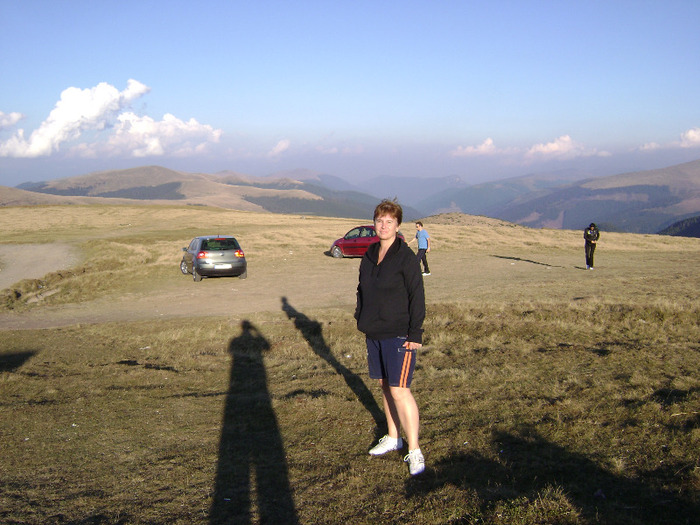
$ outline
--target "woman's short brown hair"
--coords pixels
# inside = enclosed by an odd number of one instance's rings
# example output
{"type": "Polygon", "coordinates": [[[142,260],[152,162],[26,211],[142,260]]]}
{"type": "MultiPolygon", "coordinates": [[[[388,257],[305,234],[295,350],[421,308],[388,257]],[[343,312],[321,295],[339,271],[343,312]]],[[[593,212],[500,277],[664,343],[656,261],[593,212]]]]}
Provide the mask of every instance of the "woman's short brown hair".
{"type": "Polygon", "coordinates": [[[402,209],[400,205],[394,198],[394,200],[384,199],[379,203],[375,209],[374,214],[373,220],[376,221],[378,217],[387,215],[391,216],[396,220],[399,225],[402,223],[402,209]]]}

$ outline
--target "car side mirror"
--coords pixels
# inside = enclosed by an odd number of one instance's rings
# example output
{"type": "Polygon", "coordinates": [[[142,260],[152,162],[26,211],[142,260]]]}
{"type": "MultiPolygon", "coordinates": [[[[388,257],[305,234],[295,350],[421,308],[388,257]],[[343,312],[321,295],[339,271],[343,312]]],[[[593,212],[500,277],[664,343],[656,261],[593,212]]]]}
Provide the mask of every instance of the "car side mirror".
{"type": "Polygon", "coordinates": [[[187,250],[186,246],[185,248],[184,246],[182,249],[183,252],[186,252],[187,250]]]}

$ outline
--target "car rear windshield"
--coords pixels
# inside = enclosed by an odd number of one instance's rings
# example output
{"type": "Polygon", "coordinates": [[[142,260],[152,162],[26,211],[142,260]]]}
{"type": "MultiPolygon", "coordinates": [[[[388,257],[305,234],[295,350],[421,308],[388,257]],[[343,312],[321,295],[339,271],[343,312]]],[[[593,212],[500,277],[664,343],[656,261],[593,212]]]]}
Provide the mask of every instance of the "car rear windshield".
{"type": "Polygon", "coordinates": [[[201,249],[207,251],[236,250],[241,249],[236,239],[230,238],[218,238],[216,239],[207,239],[202,241],[202,245],[201,249]]]}

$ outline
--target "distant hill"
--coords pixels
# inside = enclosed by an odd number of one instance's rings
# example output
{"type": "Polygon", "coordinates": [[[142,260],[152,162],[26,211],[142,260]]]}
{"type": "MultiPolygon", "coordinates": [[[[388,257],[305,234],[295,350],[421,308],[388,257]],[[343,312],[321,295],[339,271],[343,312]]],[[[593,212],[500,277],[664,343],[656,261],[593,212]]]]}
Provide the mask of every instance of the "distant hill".
{"type": "MultiPolygon", "coordinates": [[[[233,172],[223,172],[216,174],[189,173],[172,170],[157,165],[137,168],[106,171],[36,183],[28,183],[18,186],[15,192],[24,190],[25,194],[8,195],[6,203],[2,193],[0,205],[19,204],[24,197],[27,202],[37,202],[36,194],[85,199],[121,199],[121,202],[136,201],[176,204],[208,205],[241,210],[343,217],[367,218],[371,216],[378,199],[360,192],[329,189],[319,183],[325,178],[317,178],[319,185],[286,178],[253,177],[233,172]]],[[[407,206],[405,212],[407,218],[420,218],[419,212],[407,206]]]]}
{"type": "Polygon", "coordinates": [[[565,179],[572,175],[545,177],[537,175],[509,179],[467,187],[463,190],[436,195],[419,203],[420,207],[434,213],[442,211],[455,211],[472,214],[481,214],[536,228],[579,229],[593,221],[605,229],[636,233],[654,233],[677,221],[697,214],[700,210],[700,160],[667,168],[573,181],[565,179]]]}
{"type": "Polygon", "coordinates": [[[71,196],[63,196],[40,193],[4,186],[0,186],[0,207],[9,206],[59,205],[76,204],[126,204],[136,202],[129,199],[93,197],[71,196]]]}
{"type": "Polygon", "coordinates": [[[278,179],[289,179],[321,186],[331,190],[340,191],[350,191],[361,192],[362,188],[355,185],[339,177],[329,174],[322,173],[310,170],[300,169],[291,170],[276,172],[267,176],[267,178],[278,179]]]}
{"type": "Polygon", "coordinates": [[[497,217],[528,226],[573,229],[582,228],[592,221],[605,229],[636,233],[654,233],[675,222],[700,212],[700,160],[666,168],[584,180],[565,187],[550,190],[538,198],[516,200],[501,208],[497,217]]]}
{"type": "Polygon", "coordinates": [[[231,171],[212,174],[180,172],[157,166],[107,171],[37,183],[22,184],[12,191],[0,190],[0,206],[38,203],[49,197],[62,198],[61,203],[98,202],[92,199],[106,199],[112,202],[144,202],[162,204],[206,205],[241,210],[369,219],[379,198],[397,196],[404,207],[405,221],[451,212],[487,216],[535,228],[580,229],[594,221],[604,230],[639,233],[656,233],[677,222],[700,214],[700,160],[666,168],[593,178],[585,173],[574,171],[534,174],[470,186],[460,177],[424,178],[402,177],[382,177],[354,184],[332,175],[305,170],[279,172],[266,177],[255,177],[231,171]]]}
{"type": "Polygon", "coordinates": [[[371,194],[378,198],[397,198],[402,205],[406,203],[419,209],[427,215],[433,212],[421,202],[428,196],[443,192],[455,192],[467,187],[468,183],[458,176],[436,177],[424,178],[426,177],[383,176],[361,182],[361,191],[371,194]]]}
{"type": "Polygon", "coordinates": [[[666,235],[688,237],[693,237],[700,238],[700,214],[677,222],[657,233],[662,235],[666,235]]]}
{"type": "Polygon", "coordinates": [[[373,196],[377,199],[396,198],[403,206],[415,207],[423,213],[428,209],[420,202],[428,196],[440,192],[452,192],[467,187],[468,183],[458,176],[438,177],[427,178],[423,177],[381,176],[355,183],[351,183],[337,176],[317,172],[310,170],[298,169],[273,173],[268,177],[292,179],[338,191],[352,191],[373,196]]]}
{"type": "Polygon", "coordinates": [[[455,185],[426,197],[418,202],[417,206],[432,213],[453,212],[453,211],[479,215],[491,215],[497,213],[500,208],[521,197],[533,199],[547,192],[545,190],[559,187],[589,177],[578,171],[560,171],[551,173],[539,174],[532,174],[469,186],[461,185],[455,185]]]}

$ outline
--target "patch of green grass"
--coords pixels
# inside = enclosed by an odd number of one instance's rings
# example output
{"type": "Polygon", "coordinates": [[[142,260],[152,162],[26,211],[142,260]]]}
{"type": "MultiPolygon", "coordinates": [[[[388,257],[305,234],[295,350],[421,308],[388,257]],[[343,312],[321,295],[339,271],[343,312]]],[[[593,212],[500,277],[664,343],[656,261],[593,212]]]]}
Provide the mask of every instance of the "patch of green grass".
{"type": "Polygon", "coordinates": [[[693,523],[699,512],[700,467],[697,452],[700,442],[700,337],[697,306],[685,304],[533,303],[522,305],[431,304],[413,388],[422,416],[421,440],[429,468],[423,476],[410,480],[400,453],[372,459],[366,452],[384,430],[378,387],[367,377],[364,344],[349,311],[328,309],[303,311],[288,303],[277,313],[225,318],[94,325],[46,330],[4,332],[0,368],[0,440],[0,521],[7,523],[188,523],[264,522],[289,523],[575,523],[693,523]]]}

